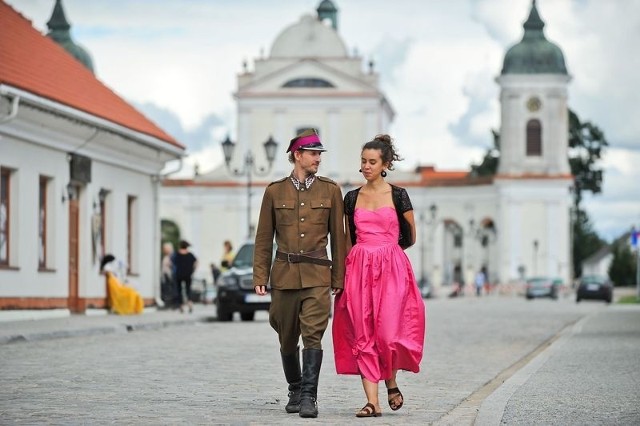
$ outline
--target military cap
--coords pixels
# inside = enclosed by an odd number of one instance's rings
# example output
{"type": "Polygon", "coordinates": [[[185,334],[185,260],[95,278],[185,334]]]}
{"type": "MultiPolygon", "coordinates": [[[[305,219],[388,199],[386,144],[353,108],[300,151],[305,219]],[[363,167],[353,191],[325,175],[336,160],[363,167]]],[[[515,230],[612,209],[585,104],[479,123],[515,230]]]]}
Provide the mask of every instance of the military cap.
{"type": "Polygon", "coordinates": [[[293,152],[301,149],[313,151],[319,151],[323,152],[327,150],[323,146],[315,129],[308,129],[298,135],[290,141],[290,144],[286,152],[293,152]]]}

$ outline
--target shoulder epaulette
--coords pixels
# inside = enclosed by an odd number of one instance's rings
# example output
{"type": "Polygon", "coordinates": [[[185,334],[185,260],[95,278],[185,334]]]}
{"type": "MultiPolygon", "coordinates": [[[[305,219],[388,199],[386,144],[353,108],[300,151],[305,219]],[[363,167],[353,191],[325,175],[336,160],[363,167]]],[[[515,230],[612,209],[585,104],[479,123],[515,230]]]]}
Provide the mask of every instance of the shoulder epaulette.
{"type": "Polygon", "coordinates": [[[330,183],[337,186],[337,183],[331,179],[323,176],[316,176],[317,178],[318,179],[324,182],[330,183]]]}
{"type": "Polygon", "coordinates": [[[280,179],[272,182],[268,185],[270,186],[274,184],[282,182],[286,180],[287,178],[288,177],[284,177],[280,179]]]}

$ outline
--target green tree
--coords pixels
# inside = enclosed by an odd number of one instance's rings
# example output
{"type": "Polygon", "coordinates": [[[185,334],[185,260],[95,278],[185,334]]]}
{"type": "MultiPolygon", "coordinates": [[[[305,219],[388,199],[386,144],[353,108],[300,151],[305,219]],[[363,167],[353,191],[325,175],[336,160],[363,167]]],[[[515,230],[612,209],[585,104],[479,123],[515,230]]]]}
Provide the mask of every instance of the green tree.
{"type": "Polygon", "coordinates": [[[572,174],[574,177],[574,205],[577,210],[580,206],[583,192],[588,191],[596,194],[602,192],[603,176],[603,172],[598,163],[604,151],[608,144],[603,132],[595,125],[588,121],[582,122],[578,116],[569,108],[569,162],[572,174]]]}
{"type": "MultiPolygon", "coordinates": [[[[180,229],[178,225],[174,222],[170,220],[165,219],[161,219],[161,243],[170,242],[172,243],[175,249],[177,250],[180,239],[180,229]]],[[[162,248],[160,247],[161,256],[162,258],[162,248]]]]}
{"type": "MultiPolygon", "coordinates": [[[[605,242],[596,233],[585,210],[580,206],[585,190],[596,194],[602,192],[603,172],[599,165],[603,153],[608,144],[604,134],[598,126],[588,121],[582,122],[576,113],[569,109],[569,143],[568,159],[572,175],[574,176],[573,205],[573,251],[572,256],[575,276],[581,276],[581,264],[583,260],[600,249],[605,242]]],[[[488,149],[480,164],[471,166],[471,176],[494,176],[498,170],[500,153],[500,135],[498,131],[492,129],[493,141],[493,147],[488,149]]]]}
{"type": "Polygon", "coordinates": [[[592,223],[586,211],[578,208],[574,209],[573,228],[573,250],[572,257],[574,273],[575,278],[581,276],[582,272],[582,261],[600,249],[605,243],[593,228],[592,223]]]}
{"type": "Polygon", "coordinates": [[[613,253],[614,255],[613,259],[608,271],[609,276],[616,286],[632,286],[635,284],[637,267],[634,255],[626,241],[620,241],[614,247],[613,253]]]}
{"type": "Polygon", "coordinates": [[[471,165],[471,176],[492,176],[496,174],[499,165],[500,149],[500,135],[498,131],[491,129],[493,137],[493,148],[488,149],[482,161],[479,165],[471,165]]]}

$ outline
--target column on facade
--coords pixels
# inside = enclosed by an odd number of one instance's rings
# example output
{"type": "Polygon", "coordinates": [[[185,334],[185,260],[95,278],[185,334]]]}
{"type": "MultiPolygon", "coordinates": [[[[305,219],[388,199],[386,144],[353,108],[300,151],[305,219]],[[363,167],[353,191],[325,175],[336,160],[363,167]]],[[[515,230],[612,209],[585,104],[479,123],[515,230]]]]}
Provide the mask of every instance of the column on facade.
{"type": "Polygon", "coordinates": [[[288,161],[288,154],[284,154],[288,146],[289,142],[293,137],[293,135],[288,134],[288,130],[286,127],[286,114],[287,112],[285,108],[277,108],[274,113],[274,138],[278,144],[278,151],[277,151],[271,175],[275,178],[289,174],[292,165],[288,161]]]}
{"type": "Polygon", "coordinates": [[[323,165],[323,169],[326,174],[333,179],[335,179],[342,174],[341,171],[341,157],[339,149],[341,144],[340,137],[340,112],[337,108],[333,108],[328,111],[328,129],[326,129],[326,136],[328,139],[328,148],[334,150],[334,154],[330,156],[331,160],[329,164],[323,165]]]}

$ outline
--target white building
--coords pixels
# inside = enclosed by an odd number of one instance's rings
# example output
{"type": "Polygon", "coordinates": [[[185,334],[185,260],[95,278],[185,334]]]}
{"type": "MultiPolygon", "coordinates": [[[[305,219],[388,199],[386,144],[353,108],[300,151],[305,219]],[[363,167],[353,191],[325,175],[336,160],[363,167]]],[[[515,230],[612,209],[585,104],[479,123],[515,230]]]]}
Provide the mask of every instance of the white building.
{"type": "Polygon", "coordinates": [[[100,258],[108,252],[127,263],[127,279],[141,294],[148,306],[159,298],[159,246],[158,191],[165,162],[182,158],[184,148],[93,76],[89,55],[71,40],[61,4],[58,0],[49,24],[49,38],[34,29],[29,21],[5,3],[0,2],[0,127],[0,309],[67,309],[72,312],[81,312],[88,308],[104,308],[106,303],[106,279],[99,271],[100,258]]]}
{"type": "MultiPolygon", "coordinates": [[[[498,174],[491,178],[474,178],[467,172],[440,172],[431,167],[421,167],[414,172],[392,172],[389,180],[407,188],[412,199],[418,224],[418,243],[408,251],[419,279],[431,280],[436,291],[456,281],[470,282],[478,269],[485,268],[491,282],[507,284],[535,274],[559,277],[568,283],[571,277],[569,219],[571,177],[567,158],[568,140],[567,86],[569,79],[561,50],[544,37],[543,26],[534,2],[524,28],[524,38],[506,53],[503,68],[496,80],[501,89],[501,158],[498,174]]],[[[217,262],[221,256],[222,240],[229,239],[238,242],[252,237],[252,227],[256,224],[262,192],[268,182],[291,171],[284,152],[289,140],[301,129],[311,127],[318,129],[328,152],[324,154],[320,173],[332,178],[342,185],[344,192],[364,182],[356,168],[362,144],[379,133],[386,133],[395,113],[378,85],[378,77],[371,64],[367,68],[360,57],[349,55],[337,27],[337,10],[331,1],[323,0],[317,10],[317,16],[304,15],[300,21],[286,28],[276,37],[268,57],[256,59],[254,71],[245,70],[239,77],[236,95],[238,109],[237,146],[230,168],[246,172],[240,177],[235,177],[223,166],[193,179],[165,181],[161,194],[161,216],[178,224],[184,237],[192,241],[202,260],[217,262]],[[267,165],[262,145],[271,135],[279,144],[277,157],[270,172],[258,178],[259,172],[247,174],[247,168],[267,165]]]]}

